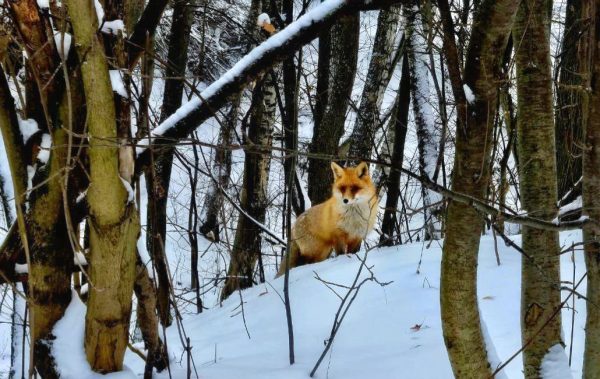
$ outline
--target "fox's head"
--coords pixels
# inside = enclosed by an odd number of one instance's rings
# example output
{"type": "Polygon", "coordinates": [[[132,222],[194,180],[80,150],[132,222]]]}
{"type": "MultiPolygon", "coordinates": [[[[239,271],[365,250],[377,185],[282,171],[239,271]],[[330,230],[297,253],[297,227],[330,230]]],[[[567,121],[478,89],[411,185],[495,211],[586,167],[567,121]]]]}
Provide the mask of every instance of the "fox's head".
{"type": "Polygon", "coordinates": [[[363,161],[355,167],[349,167],[343,168],[334,162],[331,165],[334,177],[334,181],[332,189],[333,196],[341,203],[350,206],[360,203],[365,203],[372,199],[375,195],[375,189],[371,180],[368,169],[368,165],[363,161]]]}

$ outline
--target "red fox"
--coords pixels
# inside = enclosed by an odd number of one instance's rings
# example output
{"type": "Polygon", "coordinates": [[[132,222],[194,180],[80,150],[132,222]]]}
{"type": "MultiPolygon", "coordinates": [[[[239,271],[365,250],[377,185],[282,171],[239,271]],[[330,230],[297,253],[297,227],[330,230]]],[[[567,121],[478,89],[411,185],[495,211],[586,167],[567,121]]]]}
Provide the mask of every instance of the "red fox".
{"type": "MultiPolygon", "coordinates": [[[[331,166],[334,178],[331,197],[323,203],[313,206],[298,217],[291,230],[291,244],[289,263],[291,268],[305,264],[323,261],[335,250],[337,254],[347,254],[357,252],[362,241],[373,228],[376,219],[378,200],[375,187],[371,180],[366,162],[362,162],[355,167],[342,168],[332,161],[331,166]]],[[[280,266],[277,276],[281,276],[285,271],[286,264],[285,259],[280,266]]]]}

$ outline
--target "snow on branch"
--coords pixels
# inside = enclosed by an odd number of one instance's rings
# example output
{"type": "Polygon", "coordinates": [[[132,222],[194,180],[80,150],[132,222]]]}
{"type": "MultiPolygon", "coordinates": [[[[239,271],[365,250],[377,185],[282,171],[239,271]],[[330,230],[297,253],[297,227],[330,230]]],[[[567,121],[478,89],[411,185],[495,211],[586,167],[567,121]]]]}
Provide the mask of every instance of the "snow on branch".
{"type": "Polygon", "coordinates": [[[293,53],[304,45],[316,38],[323,29],[328,27],[342,15],[354,13],[363,10],[379,9],[398,2],[398,0],[325,0],[294,22],[265,41],[254,49],[217,80],[200,93],[199,97],[193,99],[181,107],[172,115],[152,131],[151,136],[143,139],[138,143],[138,159],[136,173],[141,171],[148,160],[148,151],[147,147],[151,144],[172,144],[187,136],[202,123],[228,102],[230,97],[240,91],[250,82],[293,53]]]}

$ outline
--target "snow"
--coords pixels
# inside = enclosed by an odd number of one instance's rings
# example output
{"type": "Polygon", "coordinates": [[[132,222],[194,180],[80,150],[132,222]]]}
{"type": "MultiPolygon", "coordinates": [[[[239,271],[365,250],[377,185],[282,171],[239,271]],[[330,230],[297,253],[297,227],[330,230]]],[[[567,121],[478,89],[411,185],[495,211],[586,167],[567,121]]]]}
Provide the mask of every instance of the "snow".
{"type": "Polygon", "coordinates": [[[464,84],[463,87],[466,99],[469,104],[473,104],[475,101],[475,96],[473,92],[470,87],[466,84],[464,84]]]}
{"type": "Polygon", "coordinates": [[[94,0],[94,4],[98,21],[98,24],[101,25],[104,20],[104,16],[105,14],[102,6],[99,0],[94,0]]]}
{"type": "Polygon", "coordinates": [[[259,15],[257,19],[257,24],[258,26],[262,26],[265,24],[271,24],[271,21],[269,16],[267,13],[263,13],[259,15]]]}
{"type": "Polygon", "coordinates": [[[576,199],[569,203],[564,205],[565,206],[560,207],[558,214],[559,217],[564,215],[572,211],[583,208],[582,207],[582,197],[578,196],[576,199]]]}
{"type": "Polygon", "coordinates": [[[559,344],[552,346],[545,356],[541,365],[541,377],[544,379],[564,379],[573,378],[567,357],[565,353],[565,349],[559,344]]]}
{"type": "Polygon", "coordinates": [[[28,165],[27,168],[28,179],[27,186],[27,190],[29,191],[32,189],[33,185],[32,181],[36,171],[36,165],[28,165]]]}
{"type": "Polygon", "coordinates": [[[42,164],[46,164],[48,161],[50,155],[50,151],[52,144],[52,139],[49,133],[43,133],[40,145],[40,150],[37,156],[37,158],[42,164]]]}
{"type": "MultiPolygon", "coordinates": [[[[201,92],[199,97],[194,98],[182,106],[174,113],[152,131],[152,137],[158,137],[163,135],[170,129],[196,109],[200,107],[204,99],[209,98],[222,89],[223,86],[233,81],[242,71],[255,62],[267,52],[275,48],[284,44],[303,29],[318,21],[323,19],[345,5],[345,0],[326,0],[321,3],[310,10],[284,29],[273,35],[246,55],[239,61],[228,71],[201,92]]],[[[145,138],[140,141],[140,146],[135,150],[139,156],[149,145],[149,139],[145,138]]]]}
{"type": "Polygon", "coordinates": [[[104,21],[105,13],[101,4],[98,0],[94,0],[95,9],[98,21],[98,25],[102,27],[101,31],[105,33],[117,35],[121,32],[126,36],[125,30],[125,26],[123,21],[118,19],[116,20],[108,21],[104,21]]]}
{"type": "Polygon", "coordinates": [[[130,183],[126,180],[121,177],[120,178],[121,180],[126,190],[127,190],[128,196],[127,202],[130,203],[134,201],[134,198],[135,194],[133,189],[130,183]]]}
{"type": "Polygon", "coordinates": [[[72,290],[72,299],[63,316],[55,325],[53,330],[53,334],[56,338],[52,344],[51,350],[56,362],[59,373],[62,378],[71,379],[133,379],[137,376],[127,368],[122,371],[103,375],[93,372],[86,358],[84,347],[84,341],[85,319],[86,307],[80,299],[76,292],[72,290]]]}
{"type": "Polygon", "coordinates": [[[108,34],[118,35],[120,31],[124,36],[126,36],[125,27],[125,25],[123,21],[119,19],[114,20],[110,21],[105,21],[103,25],[102,23],[102,27],[101,31],[108,34]]]}
{"type": "Polygon", "coordinates": [[[85,256],[84,254],[80,252],[76,252],[74,256],[74,264],[78,266],[83,266],[87,265],[87,261],[85,256]]]}
{"type": "Polygon", "coordinates": [[[129,97],[124,83],[121,74],[119,70],[109,70],[109,72],[112,88],[114,92],[118,93],[121,97],[125,98],[129,97]]]}
{"type": "Polygon", "coordinates": [[[14,266],[15,273],[20,274],[24,274],[28,273],[28,266],[27,264],[23,264],[15,263],[15,268],[14,266]]]}
{"type": "Polygon", "coordinates": [[[23,143],[26,144],[30,137],[38,131],[40,130],[37,123],[34,119],[22,119],[18,117],[19,128],[22,136],[23,138],[23,143]]]}
{"type": "Polygon", "coordinates": [[[16,220],[16,213],[15,202],[11,200],[14,198],[14,190],[12,178],[9,165],[6,151],[2,135],[0,132],[0,175],[2,182],[1,182],[4,193],[9,201],[9,212],[12,220],[16,220]]]}
{"type": "MultiPolygon", "coordinates": [[[[321,263],[294,268],[290,273],[290,291],[295,337],[296,365],[288,365],[287,336],[284,307],[282,299],[283,278],[271,279],[275,273],[266,273],[268,282],[243,291],[199,315],[183,313],[183,326],[191,340],[193,360],[202,378],[238,379],[241,373],[248,379],[285,379],[306,378],[322,351],[340,301],[337,295],[315,278],[316,274],[327,281],[347,285],[351,283],[361,263],[355,256],[341,256],[321,263]],[[241,313],[240,298],[244,303],[244,317],[241,313]],[[250,337],[246,335],[243,317],[250,337]]],[[[427,248],[421,242],[394,247],[375,249],[368,254],[367,261],[379,281],[394,281],[384,288],[370,281],[362,287],[342,324],[331,350],[316,373],[316,377],[333,379],[374,378],[449,379],[453,377],[442,334],[439,303],[441,247],[436,243],[427,248]],[[416,272],[422,255],[420,270],[416,272]]],[[[501,265],[496,264],[493,237],[483,236],[479,255],[478,296],[484,336],[490,361],[494,369],[521,348],[520,323],[520,253],[502,243],[498,243],[501,265]]],[[[559,374],[545,378],[569,378],[581,375],[585,317],[585,299],[576,299],[572,368],[565,371],[564,353],[548,354],[545,365],[549,373],[559,374]]],[[[170,363],[174,378],[185,377],[186,361],[177,326],[166,329],[170,353],[177,358],[170,363]]],[[[563,279],[572,280],[573,264],[578,278],[585,273],[583,252],[575,252],[575,262],[571,262],[569,253],[561,255],[563,279]]],[[[520,354],[503,369],[498,378],[522,378],[522,359],[520,354]]],[[[143,373],[144,362],[128,351],[125,363],[136,373],[143,373]]],[[[561,245],[568,246],[581,239],[581,232],[561,232],[561,245]]],[[[565,308],[563,312],[563,327],[566,336],[571,334],[571,311],[565,308]]],[[[169,378],[167,372],[154,375],[158,379],[169,378]]],[[[334,288],[342,297],[347,289],[334,288]]],[[[515,243],[520,244],[520,236],[512,236],[515,243]]]]}
{"type": "Polygon", "coordinates": [[[62,59],[66,59],[69,53],[71,45],[72,39],[72,35],[68,33],[59,33],[61,32],[54,34],[54,37],[57,48],[59,55],[62,59]]]}

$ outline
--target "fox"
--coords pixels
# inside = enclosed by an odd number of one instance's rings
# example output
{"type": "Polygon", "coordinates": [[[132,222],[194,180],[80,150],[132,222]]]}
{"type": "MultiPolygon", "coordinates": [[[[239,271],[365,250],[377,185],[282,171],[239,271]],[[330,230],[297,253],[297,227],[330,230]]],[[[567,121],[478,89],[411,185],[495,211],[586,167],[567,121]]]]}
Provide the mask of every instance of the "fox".
{"type": "MultiPolygon", "coordinates": [[[[371,179],[367,163],[363,162],[354,167],[343,168],[333,161],[331,167],[334,180],[332,187],[332,196],[324,202],[310,208],[299,216],[291,230],[289,257],[289,269],[306,264],[321,262],[328,258],[333,250],[338,255],[356,253],[360,248],[362,242],[374,226],[377,214],[378,198],[376,189],[371,179]]],[[[283,260],[276,277],[283,275],[286,269],[286,260],[283,260]]]]}

